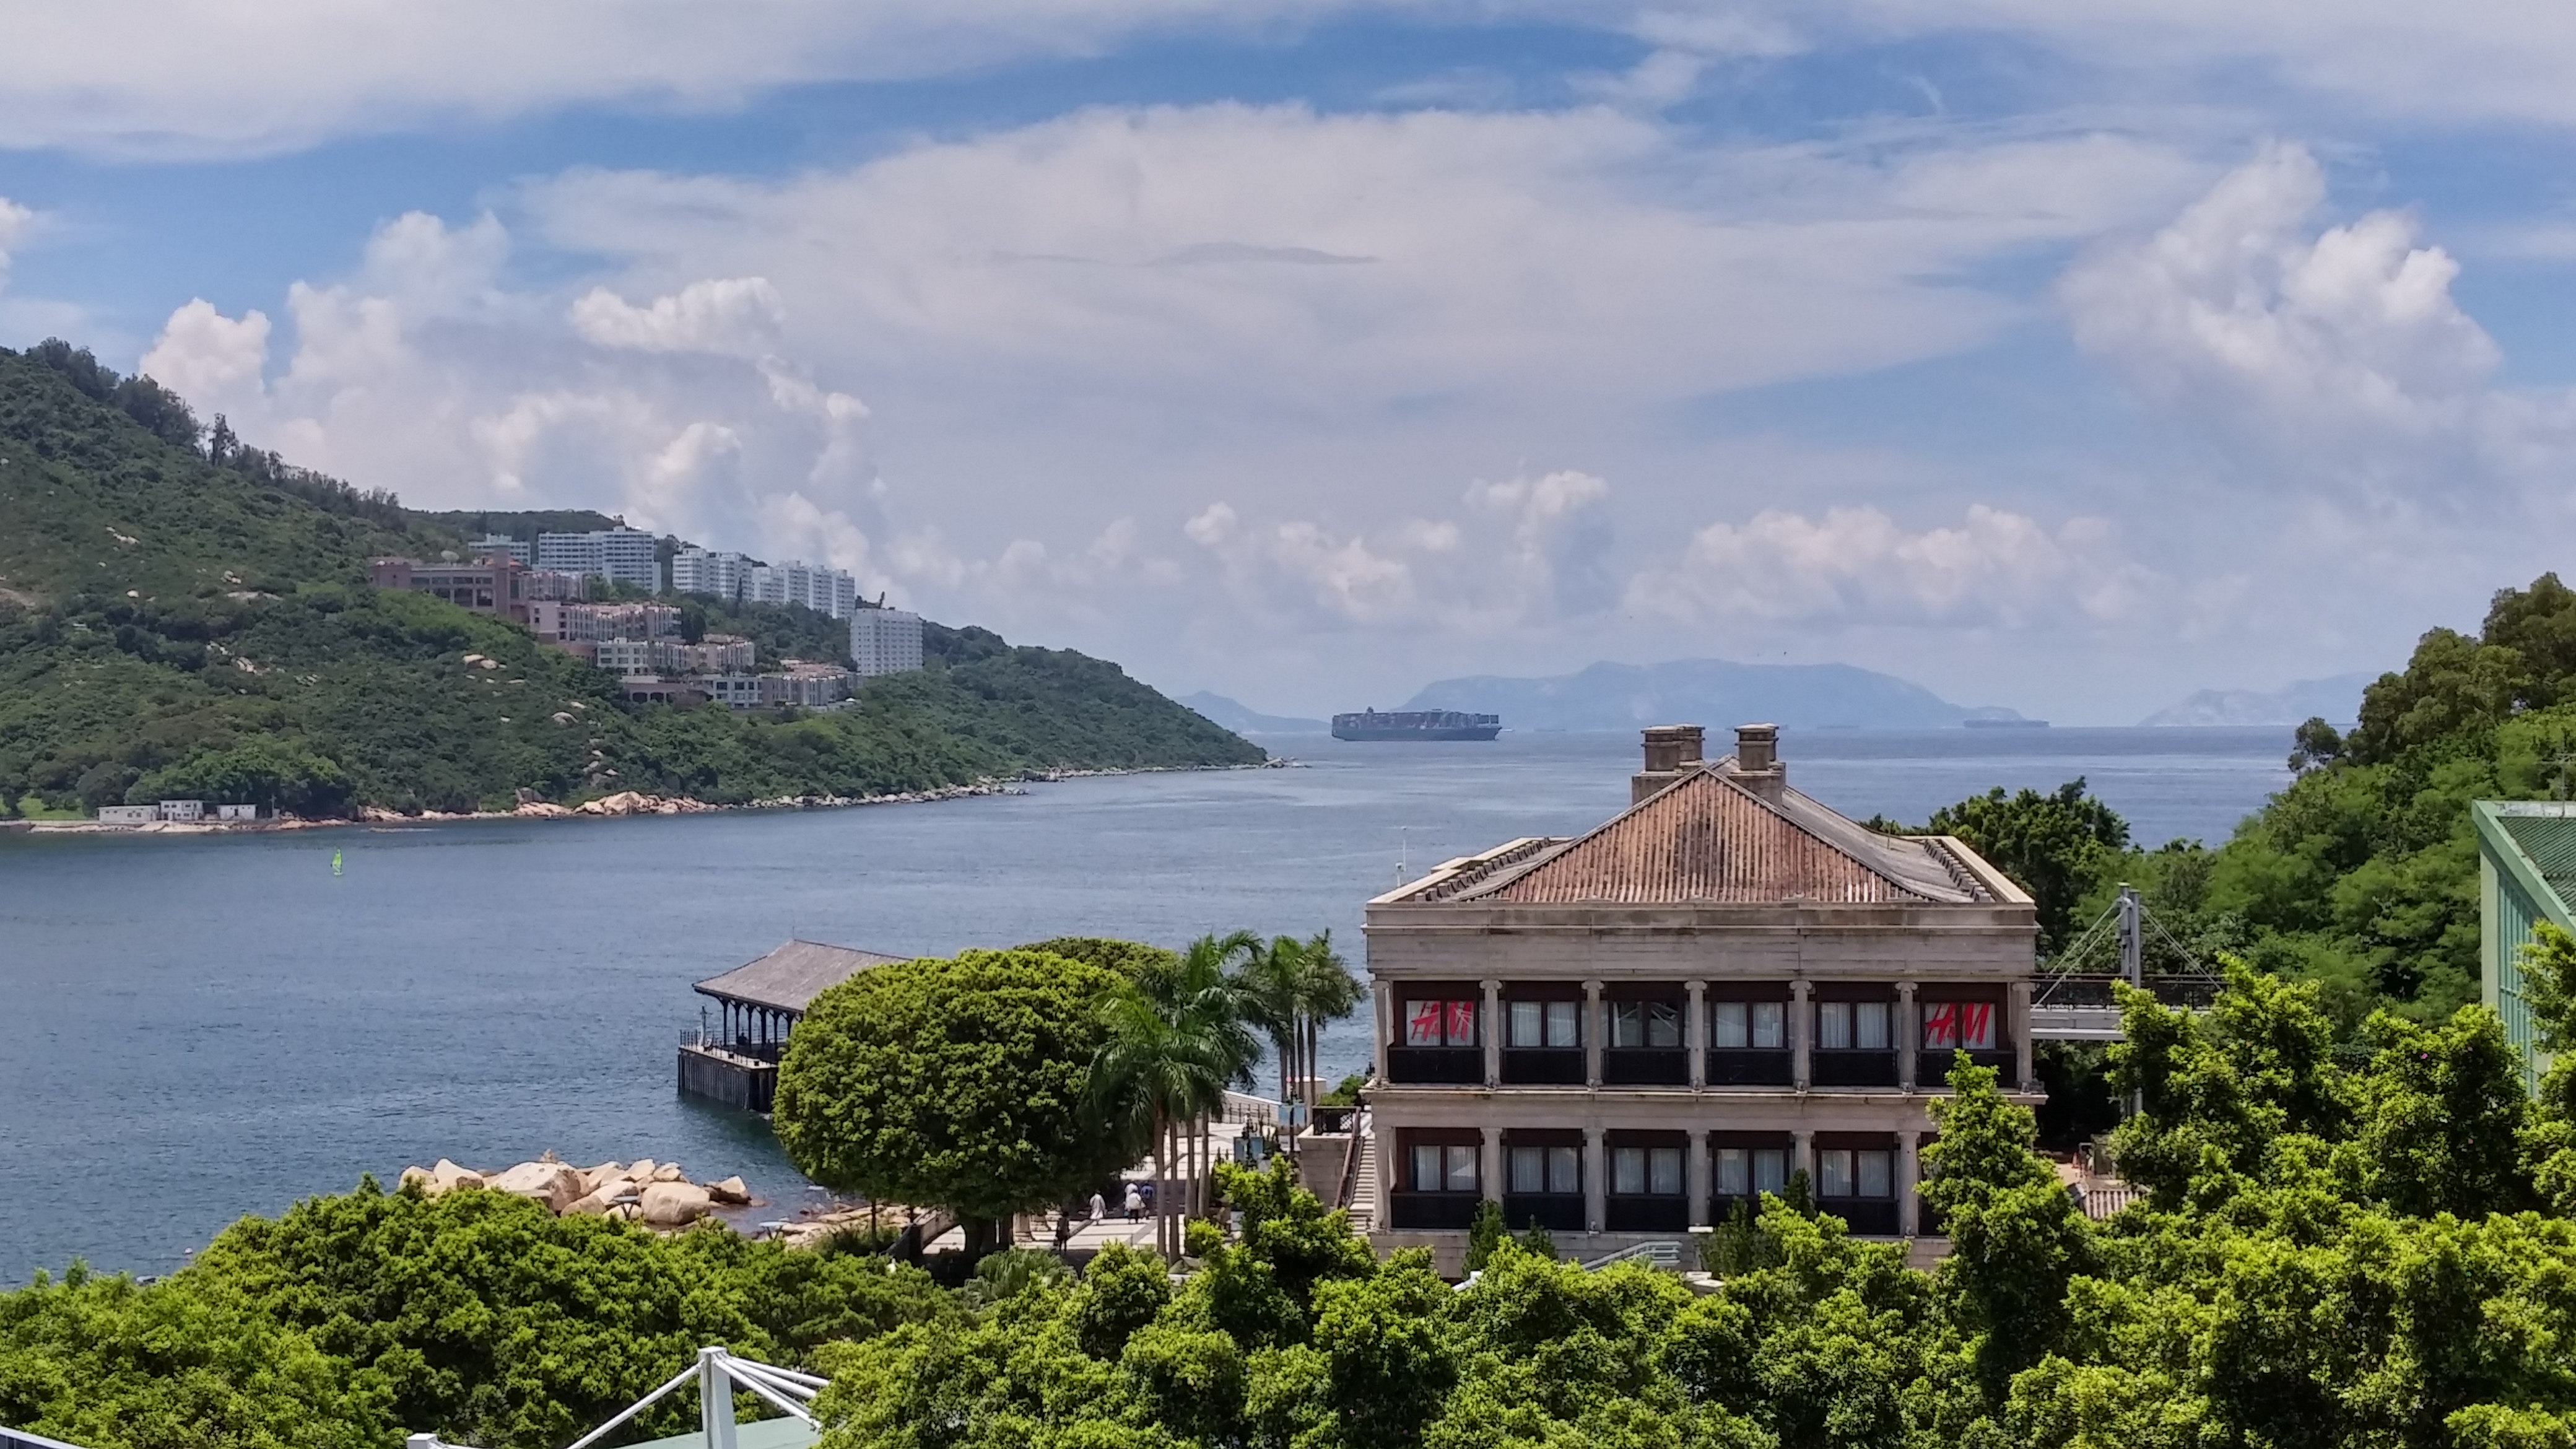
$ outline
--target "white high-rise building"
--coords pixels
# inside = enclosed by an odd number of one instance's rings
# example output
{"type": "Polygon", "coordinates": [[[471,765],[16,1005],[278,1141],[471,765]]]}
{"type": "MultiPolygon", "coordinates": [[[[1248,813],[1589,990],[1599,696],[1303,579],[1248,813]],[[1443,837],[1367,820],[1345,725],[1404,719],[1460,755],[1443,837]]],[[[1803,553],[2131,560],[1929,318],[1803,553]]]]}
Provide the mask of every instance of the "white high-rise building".
{"type": "Polygon", "coordinates": [[[781,565],[751,565],[741,597],[750,602],[784,605],[800,605],[836,618],[848,617],[856,606],[857,593],[854,577],[846,571],[809,566],[797,559],[781,565]]]}
{"type": "Polygon", "coordinates": [[[855,608],[850,616],[852,658],[857,675],[868,677],[913,671],[924,667],[923,626],[920,616],[907,611],[875,607],[855,608]]]}
{"type": "Polygon", "coordinates": [[[714,552],[693,546],[679,550],[671,563],[672,587],[675,592],[739,601],[746,599],[754,564],[745,554],[731,552],[714,552]]]}
{"type": "Polygon", "coordinates": [[[653,534],[622,527],[577,534],[540,533],[535,545],[538,569],[589,575],[659,593],[665,587],[653,534]]]}

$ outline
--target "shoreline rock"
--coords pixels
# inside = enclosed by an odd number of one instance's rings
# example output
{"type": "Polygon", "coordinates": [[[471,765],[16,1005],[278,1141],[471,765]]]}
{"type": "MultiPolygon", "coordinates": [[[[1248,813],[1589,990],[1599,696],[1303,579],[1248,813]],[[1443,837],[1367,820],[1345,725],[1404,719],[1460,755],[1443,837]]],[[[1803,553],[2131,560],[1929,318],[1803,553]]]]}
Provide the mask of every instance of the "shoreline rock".
{"type": "Polygon", "coordinates": [[[496,1172],[480,1172],[441,1157],[433,1167],[406,1166],[398,1177],[397,1190],[415,1185],[424,1196],[434,1198],[467,1188],[508,1193],[540,1203],[556,1216],[599,1216],[639,1222],[658,1230],[679,1230],[713,1215],[716,1209],[764,1206],[738,1175],[703,1184],[690,1181],[680,1164],[645,1158],[626,1166],[613,1161],[582,1169],[562,1162],[551,1152],[496,1172]]]}
{"type": "Polygon", "coordinates": [[[626,790],[571,806],[526,798],[509,810],[456,812],[426,811],[411,815],[377,806],[361,806],[353,819],[274,818],[247,822],[155,822],[139,825],[110,825],[94,821],[0,821],[0,831],[24,834],[173,835],[228,835],[387,825],[407,826],[497,820],[567,820],[841,808],[930,803],[982,797],[1026,795],[1025,784],[1162,773],[1200,773],[1300,767],[1300,761],[1276,756],[1263,762],[1232,765],[1122,767],[1033,771],[1008,780],[984,779],[967,784],[862,796],[804,796],[764,798],[733,805],[626,790]]]}

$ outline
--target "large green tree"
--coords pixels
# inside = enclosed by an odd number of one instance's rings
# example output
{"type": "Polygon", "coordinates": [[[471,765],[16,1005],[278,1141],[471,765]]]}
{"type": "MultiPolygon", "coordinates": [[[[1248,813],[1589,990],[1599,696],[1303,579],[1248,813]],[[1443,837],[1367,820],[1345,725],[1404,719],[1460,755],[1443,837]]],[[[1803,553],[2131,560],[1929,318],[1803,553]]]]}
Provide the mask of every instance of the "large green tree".
{"type": "Polygon", "coordinates": [[[952,959],[925,959],[866,971],[820,994],[794,1032],[781,1064],[773,1120],[776,1134],[800,1169],[820,1183],[882,1200],[949,1207],[968,1225],[970,1251],[979,1255],[998,1241],[998,1226],[1017,1212],[1064,1201],[1124,1165],[1128,1141],[1100,1117],[1091,1088],[1091,1067],[1106,1041],[1105,1013],[1126,984],[1101,968],[1033,951],[968,951],[952,959]]]}

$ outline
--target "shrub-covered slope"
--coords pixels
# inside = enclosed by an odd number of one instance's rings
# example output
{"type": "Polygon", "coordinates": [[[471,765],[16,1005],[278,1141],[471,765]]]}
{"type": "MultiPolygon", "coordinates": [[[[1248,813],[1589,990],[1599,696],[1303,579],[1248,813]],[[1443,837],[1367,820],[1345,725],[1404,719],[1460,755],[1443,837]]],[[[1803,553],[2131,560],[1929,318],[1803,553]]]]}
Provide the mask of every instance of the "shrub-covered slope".
{"type": "MultiPolygon", "coordinates": [[[[623,705],[599,670],[539,646],[524,630],[417,595],[380,593],[364,584],[366,558],[381,551],[430,552],[457,542],[449,525],[202,432],[179,401],[142,379],[120,379],[82,354],[54,343],[21,355],[0,349],[0,814],[182,796],[249,801],[315,815],[367,805],[454,810],[509,803],[521,788],[561,802],[627,788],[733,803],[782,795],[883,793],[1061,768],[1184,767],[1258,762],[1261,752],[1102,662],[1071,652],[1012,647],[985,631],[932,629],[930,669],[869,684],[847,710],[754,716],[623,705]]],[[[802,609],[726,610],[693,602],[692,628],[746,632],[774,657],[847,658],[843,626],[802,609]]]]}

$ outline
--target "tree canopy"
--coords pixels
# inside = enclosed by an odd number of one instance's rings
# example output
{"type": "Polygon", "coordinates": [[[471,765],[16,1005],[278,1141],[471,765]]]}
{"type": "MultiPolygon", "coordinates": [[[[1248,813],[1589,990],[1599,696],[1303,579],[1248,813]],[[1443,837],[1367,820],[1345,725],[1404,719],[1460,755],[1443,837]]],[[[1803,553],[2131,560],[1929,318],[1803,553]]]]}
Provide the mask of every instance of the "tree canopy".
{"type": "Polygon", "coordinates": [[[773,1126],[793,1161],[815,1181],[882,1200],[949,1207],[964,1218],[987,1223],[1076,1195],[1125,1165],[1124,1141],[1106,1129],[1090,1093],[1091,1066],[1106,1039],[1102,1012],[1124,983],[1102,968],[1030,950],[969,952],[864,971],[818,995],[791,1037],[779,1071],[773,1126]]]}

